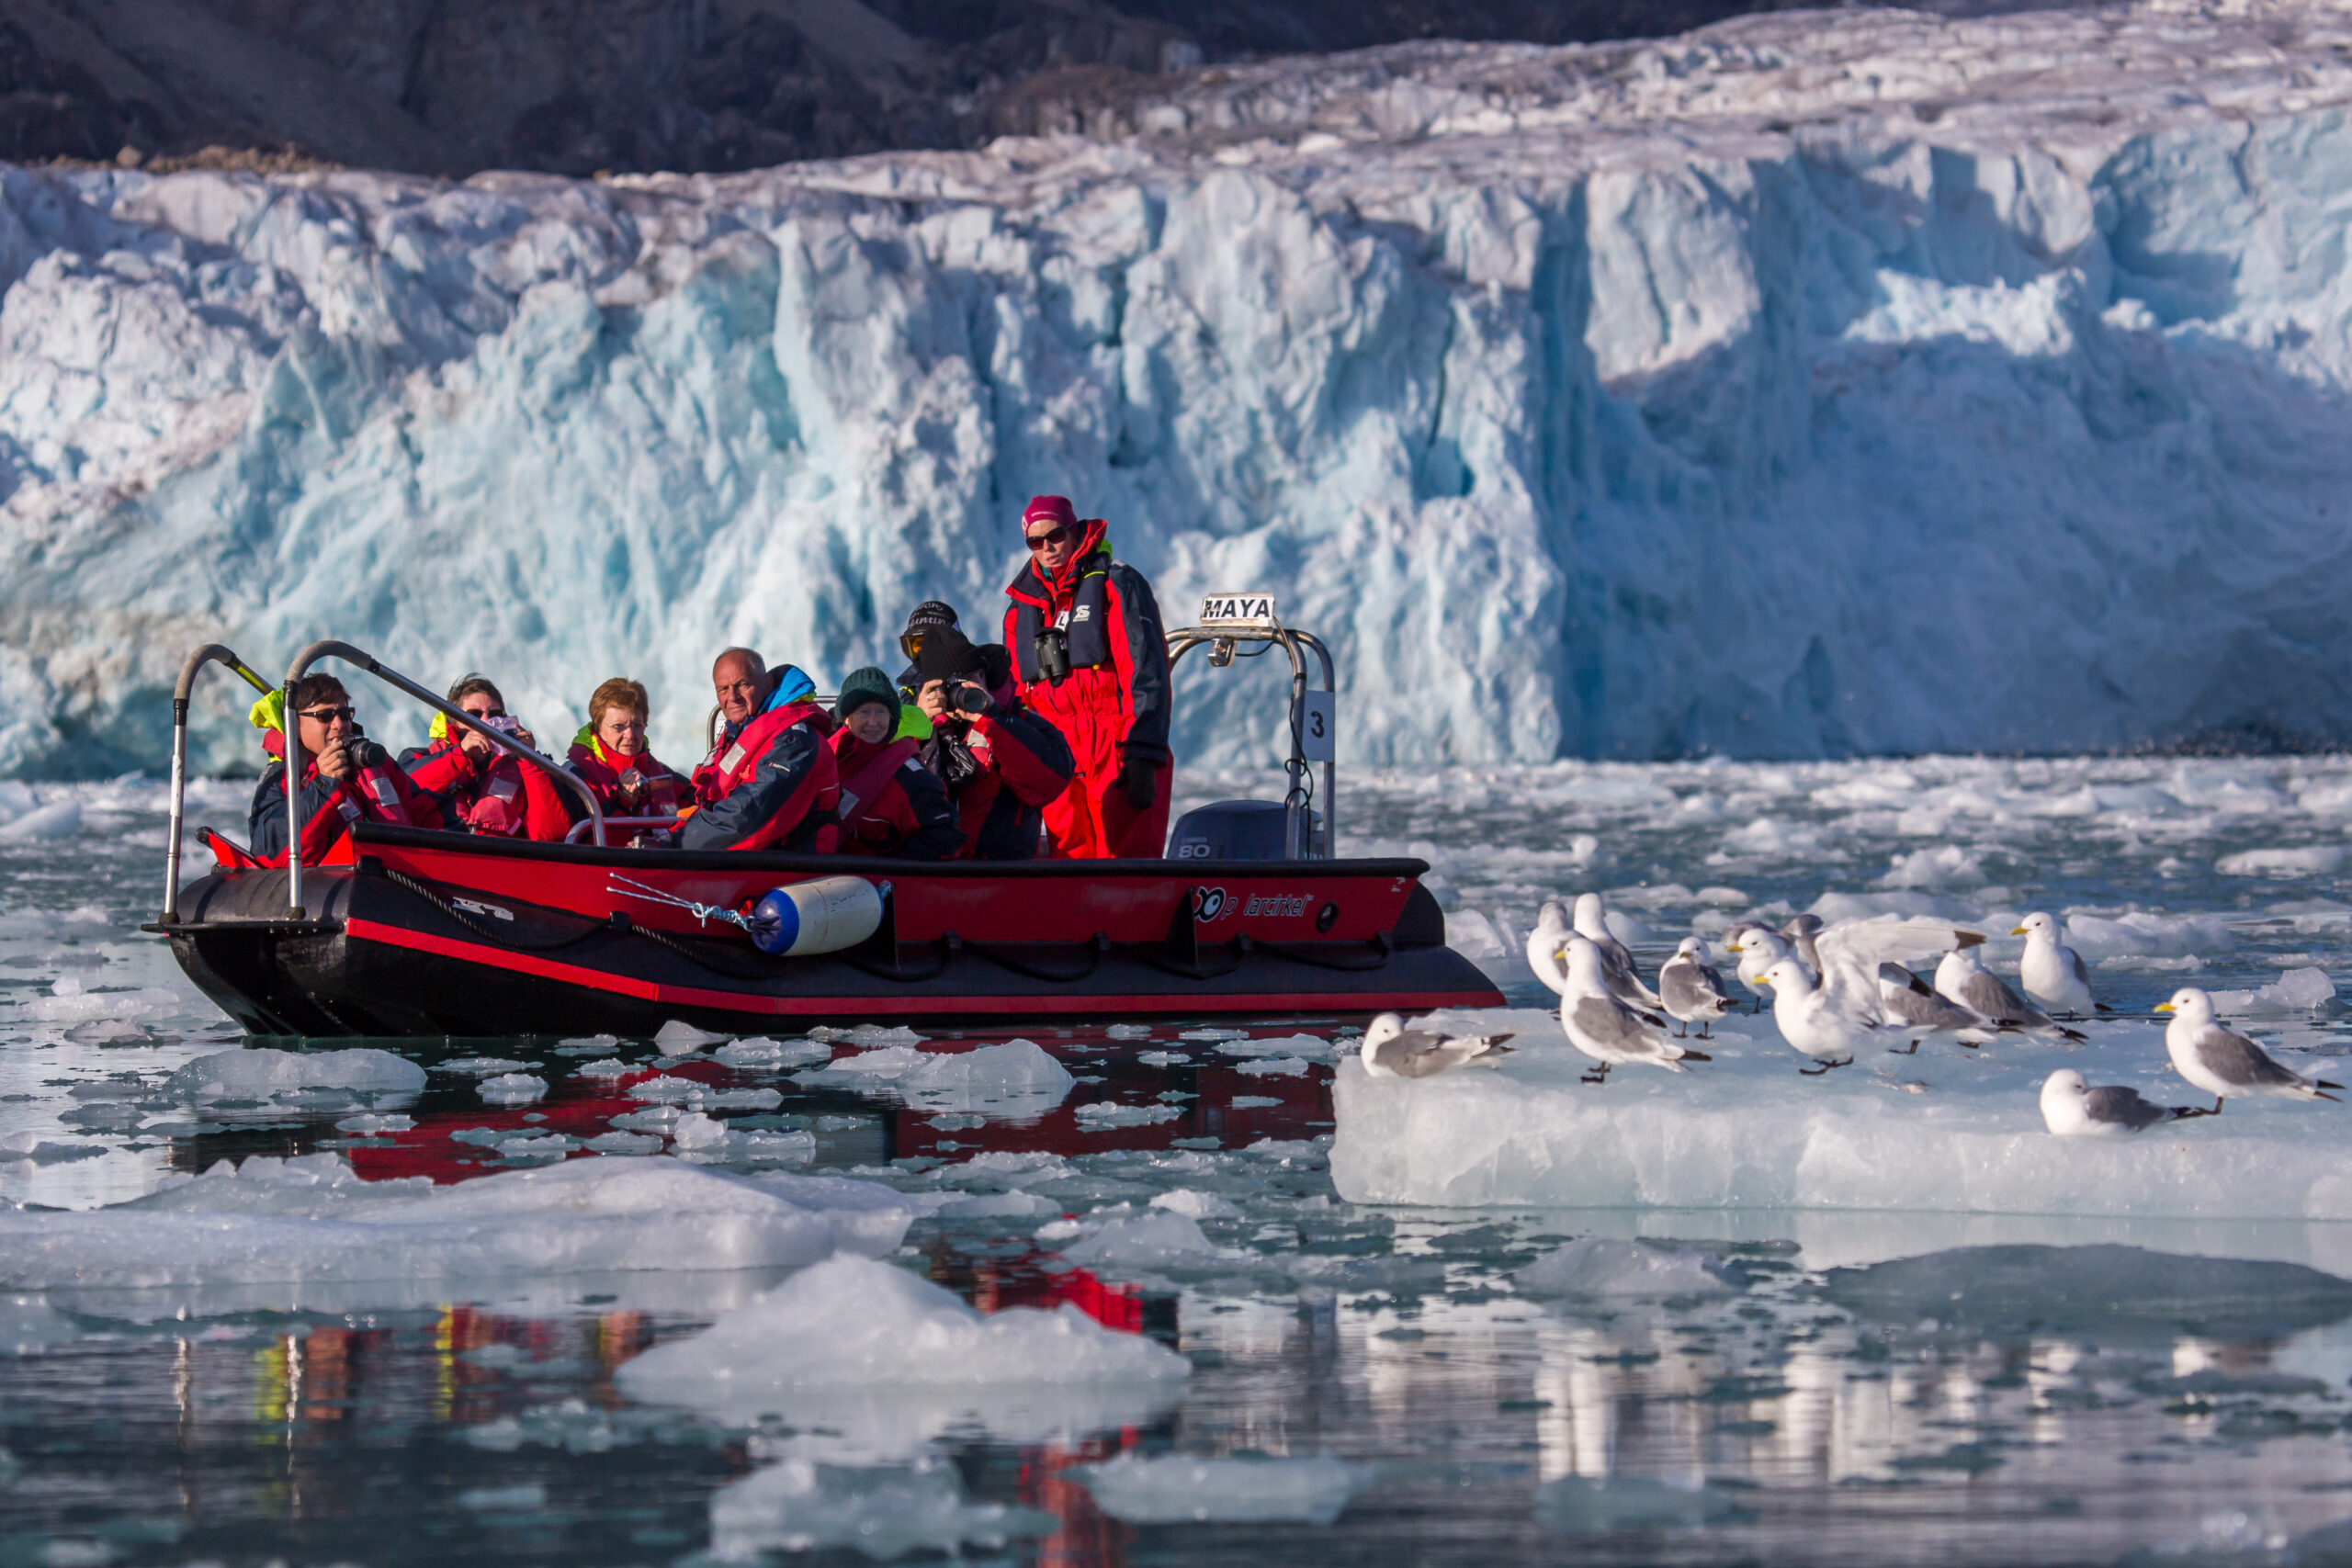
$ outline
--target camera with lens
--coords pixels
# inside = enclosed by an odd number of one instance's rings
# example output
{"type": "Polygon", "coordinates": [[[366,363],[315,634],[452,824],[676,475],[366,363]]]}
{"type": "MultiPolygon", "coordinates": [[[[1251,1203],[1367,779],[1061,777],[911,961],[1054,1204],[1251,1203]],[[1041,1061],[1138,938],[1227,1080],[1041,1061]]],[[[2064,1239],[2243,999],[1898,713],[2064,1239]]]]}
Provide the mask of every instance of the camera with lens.
{"type": "Polygon", "coordinates": [[[1071,671],[1067,634],[1057,628],[1048,628],[1038,633],[1034,643],[1035,657],[1041,679],[1057,684],[1066,679],[1071,671]]]}
{"type": "Polygon", "coordinates": [[[994,705],[989,694],[977,684],[967,682],[956,682],[951,689],[950,697],[954,707],[965,715],[975,716],[984,716],[991,711],[994,705]]]}

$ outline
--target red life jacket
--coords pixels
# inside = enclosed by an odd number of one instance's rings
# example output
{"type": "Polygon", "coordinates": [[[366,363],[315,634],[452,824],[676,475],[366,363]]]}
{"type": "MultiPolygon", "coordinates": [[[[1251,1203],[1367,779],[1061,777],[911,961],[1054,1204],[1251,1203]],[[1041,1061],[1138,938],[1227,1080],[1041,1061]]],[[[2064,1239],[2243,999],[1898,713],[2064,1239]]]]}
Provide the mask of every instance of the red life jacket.
{"type": "Polygon", "coordinates": [[[742,728],[731,742],[723,739],[712,757],[694,772],[693,782],[697,799],[707,806],[725,799],[754,775],[764,755],[786,730],[805,723],[820,738],[814,761],[792,796],[755,834],[733,846],[737,850],[757,850],[783,840],[813,816],[827,824],[819,835],[818,852],[831,852],[835,838],[831,824],[840,797],[840,780],[833,750],[823,742],[828,716],[823,707],[802,700],[760,714],[742,728]]]}
{"type": "Polygon", "coordinates": [[[483,758],[466,752],[457,738],[446,738],[431,746],[423,759],[415,759],[412,783],[441,793],[451,814],[476,834],[560,840],[570,827],[570,813],[543,770],[501,751],[483,758]]]}
{"type": "Polygon", "coordinates": [[[595,793],[607,813],[650,816],[672,816],[693,796],[691,786],[664,766],[648,750],[630,757],[608,751],[592,732],[585,742],[576,740],[568,750],[568,761],[571,771],[595,793]],[[633,803],[624,800],[625,782],[632,772],[643,782],[643,791],[633,803]]]}
{"type": "Polygon", "coordinates": [[[837,813],[842,824],[841,848],[843,853],[888,853],[912,834],[919,823],[896,780],[897,773],[915,758],[922,743],[913,738],[900,738],[877,747],[868,747],[844,727],[831,737],[831,747],[838,765],[846,761],[849,770],[840,775],[837,813]]]}
{"type": "MultiPolygon", "coordinates": [[[[351,823],[364,819],[402,826],[439,826],[439,818],[428,799],[417,795],[404,773],[388,760],[357,771],[338,784],[300,830],[304,863],[351,863],[353,859],[348,829],[351,823]]],[[[263,736],[266,753],[283,762],[286,749],[283,732],[272,729],[263,736]]],[[[319,777],[316,756],[306,753],[303,773],[297,788],[306,788],[319,777]]],[[[271,857],[255,857],[260,863],[281,868],[288,860],[283,850],[271,857]]]]}

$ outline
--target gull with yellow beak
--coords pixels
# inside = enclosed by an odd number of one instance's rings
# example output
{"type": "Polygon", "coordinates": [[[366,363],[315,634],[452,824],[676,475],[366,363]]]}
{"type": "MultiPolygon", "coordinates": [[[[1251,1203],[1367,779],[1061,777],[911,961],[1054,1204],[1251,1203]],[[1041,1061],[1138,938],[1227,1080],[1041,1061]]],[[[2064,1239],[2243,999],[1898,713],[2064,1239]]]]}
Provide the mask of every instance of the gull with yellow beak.
{"type": "Polygon", "coordinates": [[[2070,1018],[2089,1017],[2099,1010],[2093,998],[2088,969],[2079,953],[2061,942],[2056,919],[2047,912],[2036,911],[2024,916],[2011,934],[2028,938],[2019,970],[2020,989],[2034,1005],[2052,1013],[2070,1018]]]}
{"type": "Polygon", "coordinates": [[[2336,1097],[2324,1091],[2342,1089],[2341,1085],[2300,1075],[2278,1062],[2247,1036],[2219,1023],[2211,996],[2198,987],[2183,987],[2154,1010],[2175,1014],[2165,1032],[2167,1053],[2174,1069],[2190,1084],[2216,1097],[2212,1113],[2219,1113],[2226,1099],[2259,1096],[2335,1100],[2336,1097]]]}

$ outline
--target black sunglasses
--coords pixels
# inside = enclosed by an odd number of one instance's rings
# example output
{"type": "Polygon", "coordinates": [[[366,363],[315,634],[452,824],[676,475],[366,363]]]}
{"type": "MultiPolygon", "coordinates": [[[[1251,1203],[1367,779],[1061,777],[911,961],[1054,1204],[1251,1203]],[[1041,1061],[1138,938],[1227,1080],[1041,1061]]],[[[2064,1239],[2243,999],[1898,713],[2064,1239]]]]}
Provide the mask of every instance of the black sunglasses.
{"type": "Polygon", "coordinates": [[[1071,535],[1067,526],[1057,525],[1049,531],[1038,535],[1025,536],[1025,542],[1031,552],[1037,552],[1068,540],[1071,535]]]}
{"type": "Polygon", "coordinates": [[[300,710],[299,716],[322,724],[331,723],[337,719],[350,721],[356,717],[356,709],[349,705],[300,710]]]}

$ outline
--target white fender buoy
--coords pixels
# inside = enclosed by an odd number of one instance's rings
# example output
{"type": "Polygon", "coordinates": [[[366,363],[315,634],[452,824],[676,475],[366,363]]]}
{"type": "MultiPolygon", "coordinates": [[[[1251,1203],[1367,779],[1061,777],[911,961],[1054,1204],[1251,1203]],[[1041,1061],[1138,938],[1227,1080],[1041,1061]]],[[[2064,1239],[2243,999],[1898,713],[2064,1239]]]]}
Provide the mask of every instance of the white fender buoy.
{"type": "Polygon", "coordinates": [[[854,947],[870,938],[879,927],[883,912],[882,897],[875,885],[859,877],[839,875],[816,878],[772,889],[755,907],[749,928],[754,942],[762,951],[776,955],[803,956],[837,953],[854,947]]]}

